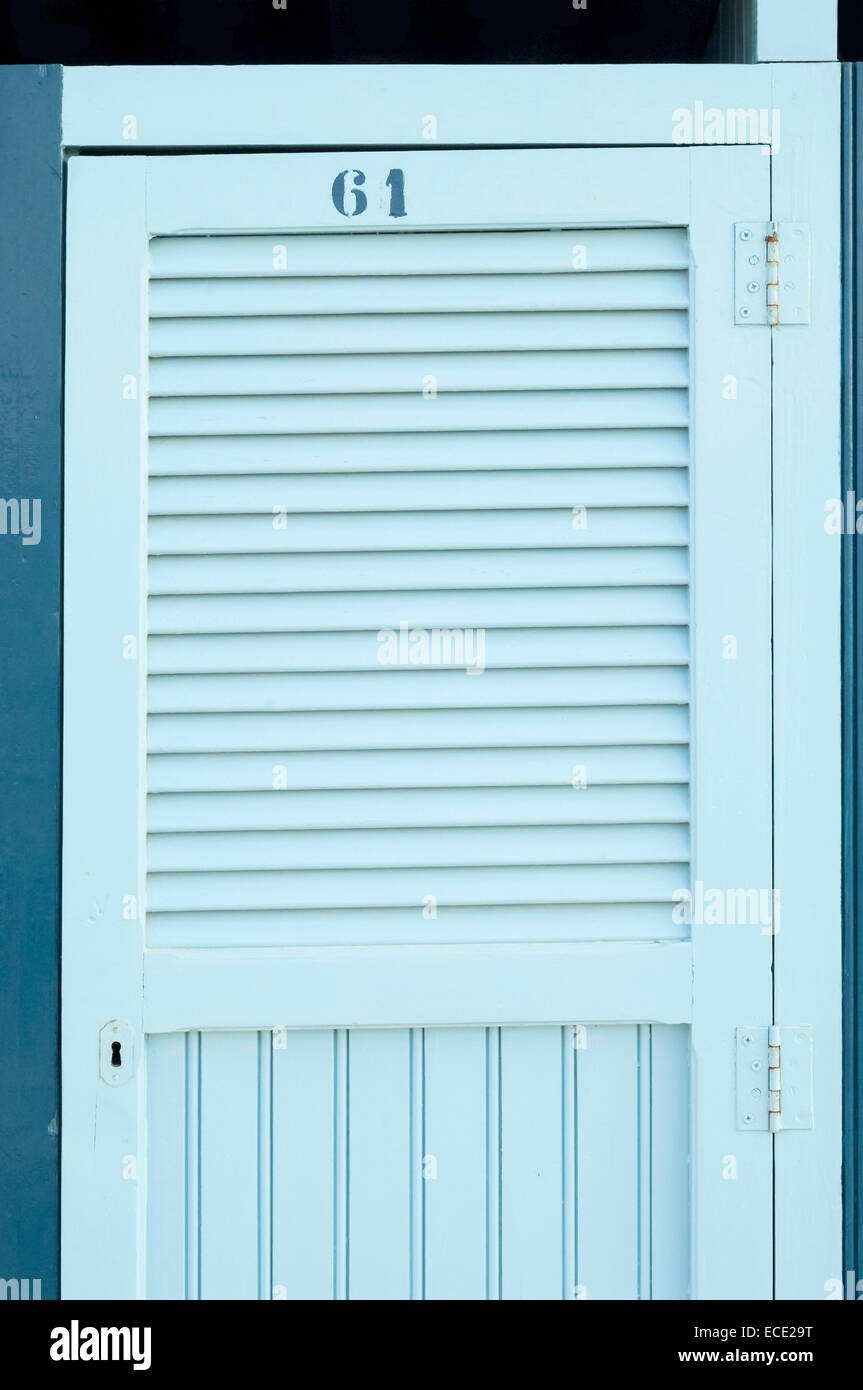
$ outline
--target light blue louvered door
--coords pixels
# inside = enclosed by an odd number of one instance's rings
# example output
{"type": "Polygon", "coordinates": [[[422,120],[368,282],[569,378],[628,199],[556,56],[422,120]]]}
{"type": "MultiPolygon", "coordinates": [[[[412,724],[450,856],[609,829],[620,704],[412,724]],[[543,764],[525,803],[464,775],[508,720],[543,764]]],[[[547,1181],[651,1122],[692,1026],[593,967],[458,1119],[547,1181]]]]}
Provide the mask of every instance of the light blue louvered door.
{"type": "Polygon", "coordinates": [[[734,1027],[770,1020],[771,927],[762,920],[727,926],[700,911],[707,894],[763,894],[771,887],[769,329],[733,326],[733,223],[769,217],[768,164],[756,147],[93,158],[71,160],[68,266],[63,1258],[65,1294],[167,1298],[603,1298],[770,1297],[771,1141],[735,1125],[734,1027]]]}

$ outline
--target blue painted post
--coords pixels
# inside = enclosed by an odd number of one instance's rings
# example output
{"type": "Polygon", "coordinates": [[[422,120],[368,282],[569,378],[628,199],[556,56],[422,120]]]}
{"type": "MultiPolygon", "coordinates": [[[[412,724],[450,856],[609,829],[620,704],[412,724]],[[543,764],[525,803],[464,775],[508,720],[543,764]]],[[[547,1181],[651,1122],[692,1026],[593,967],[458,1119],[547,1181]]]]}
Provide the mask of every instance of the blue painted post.
{"type": "Polygon", "coordinates": [[[63,180],[60,141],[61,69],[57,66],[0,66],[0,289],[4,323],[0,335],[0,1059],[0,1279],[7,1298],[58,1297],[58,940],[61,439],[62,251],[63,180]]]}

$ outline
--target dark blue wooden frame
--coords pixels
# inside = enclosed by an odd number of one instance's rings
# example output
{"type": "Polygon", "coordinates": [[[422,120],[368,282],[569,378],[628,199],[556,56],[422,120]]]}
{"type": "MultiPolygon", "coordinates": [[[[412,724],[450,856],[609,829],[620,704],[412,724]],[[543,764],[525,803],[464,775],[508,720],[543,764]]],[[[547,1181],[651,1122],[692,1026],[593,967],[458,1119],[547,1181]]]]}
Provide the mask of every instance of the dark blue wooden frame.
{"type": "Polygon", "coordinates": [[[0,67],[0,291],[4,310],[0,335],[0,498],[19,503],[18,530],[13,506],[0,531],[0,1279],[30,1282],[6,1286],[6,1297],[58,1297],[59,1232],[58,1211],[58,999],[61,539],[63,174],[61,140],[61,69],[57,66],[0,67]],[[25,544],[20,520],[21,499],[41,502],[41,539],[25,544]]]}

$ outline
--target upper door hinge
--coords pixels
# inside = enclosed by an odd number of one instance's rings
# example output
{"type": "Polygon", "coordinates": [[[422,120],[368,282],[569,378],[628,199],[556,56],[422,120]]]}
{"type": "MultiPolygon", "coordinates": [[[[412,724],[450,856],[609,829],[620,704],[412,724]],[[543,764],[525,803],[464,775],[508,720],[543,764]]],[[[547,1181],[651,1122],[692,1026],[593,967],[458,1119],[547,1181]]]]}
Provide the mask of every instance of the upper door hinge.
{"type": "Polygon", "coordinates": [[[807,325],[810,321],[810,236],[808,224],[787,222],[748,222],[735,224],[734,278],[735,324],[765,324],[770,326],[807,325]]]}
{"type": "Polygon", "coordinates": [[[813,1125],[813,1035],[811,1025],[781,1026],[772,1025],[768,1027],[738,1027],[736,1033],[737,1128],[743,1130],[766,1130],[773,1132],[790,1129],[811,1129],[813,1125]]]}

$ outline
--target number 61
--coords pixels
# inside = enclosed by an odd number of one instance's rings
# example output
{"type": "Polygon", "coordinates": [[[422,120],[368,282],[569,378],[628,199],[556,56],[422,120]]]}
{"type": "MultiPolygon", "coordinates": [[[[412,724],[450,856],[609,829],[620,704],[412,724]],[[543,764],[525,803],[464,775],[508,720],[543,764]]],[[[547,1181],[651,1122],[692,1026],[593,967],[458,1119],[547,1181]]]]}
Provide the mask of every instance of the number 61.
{"type": "MultiPolygon", "coordinates": [[[[366,182],[365,172],[356,169],[342,171],[335,178],[332,187],[332,200],[337,212],[346,217],[356,217],[366,210],[368,203],[367,197],[361,186],[366,182]],[[354,206],[350,209],[345,205],[349,194],[353,196],[354,206]]],[[[384,185],[390,189],[390,202],[388,215],[392,217],[402,217],[406,215],[404,191],[404,171],[399,168],[393,168],[389,172],[384,185]]]]}

